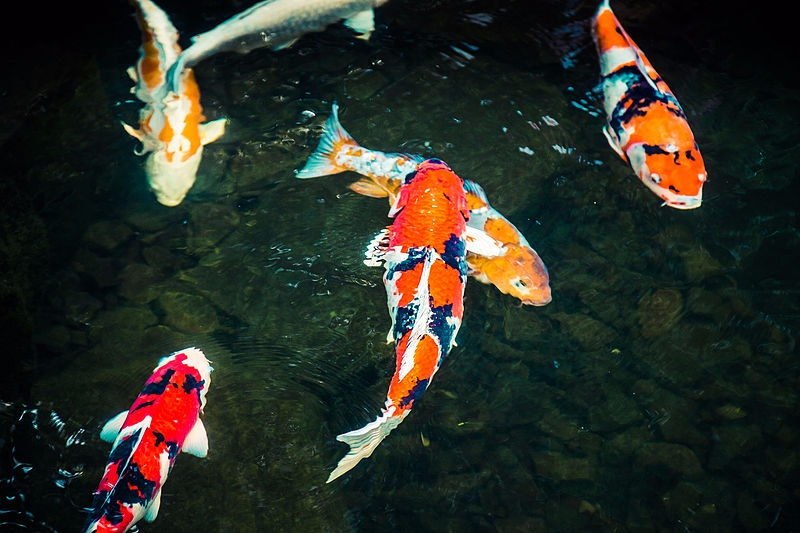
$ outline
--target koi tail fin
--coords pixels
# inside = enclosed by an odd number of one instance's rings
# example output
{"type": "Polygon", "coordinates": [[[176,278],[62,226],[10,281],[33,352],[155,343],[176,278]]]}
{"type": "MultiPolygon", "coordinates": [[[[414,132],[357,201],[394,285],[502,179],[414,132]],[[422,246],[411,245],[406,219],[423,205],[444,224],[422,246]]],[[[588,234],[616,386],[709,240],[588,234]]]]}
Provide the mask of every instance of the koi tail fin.
{"type": "Polygon", "coordinates": [[[332,113],[324,125],[323,132],[315,152],[311,155],[302,169],[296,172],[296,178],[306,179],[340,173],[346,170],[335,163],[335,159],[343,145],[358,146],[358,144],[348,132],[342,126],[338,118],[338,104],[334,102],[332,106],[332,113]]]}
{"type": "Polygon", "coordinates": [[[326,482],[329,483],[343,475],[354,467],[363,459],[369,457],[386,436],[401,423],[409,411],[405,410],[396,415],[385,412],[374,421],[357,430],[338,435],[337,440],[350,445],[350,450],[339,462],[336,467],[330,474],[326,482]]]}

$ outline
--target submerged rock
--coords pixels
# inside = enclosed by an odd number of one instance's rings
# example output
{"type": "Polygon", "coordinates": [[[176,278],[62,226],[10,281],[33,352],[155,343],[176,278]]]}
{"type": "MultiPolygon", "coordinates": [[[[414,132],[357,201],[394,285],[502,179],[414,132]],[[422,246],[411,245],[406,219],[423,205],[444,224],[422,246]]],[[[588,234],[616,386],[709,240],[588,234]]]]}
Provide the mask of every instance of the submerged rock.
{"type": "Polygon", "coordinates": [[[642,337],[651,338],[664,334],[675,326],[680,319],[683,309],[683,299],[679,291],[671,289],[659,289],[654,292],[645,295],[639,301],[636,315],[641,329],[642,337]]]}
{"type": "Polygon", "coordinates": [[[213,307],[201,296],[172,291],[159,295],[158,302],[164,313],[164,324],[183,332],[200,334],[213,332],[218,325],[217,315],[213,307]]]}
{"type": "Polygon", "coordinates": [[[635,452],[634,465],[639,468],[651,469],[657,467],[664,469],[671,475],[685,476],[691,478],[703,475],[703,469],[698,458],[692,450],[684,445],[660,442],[652,442],[644,444],[635,452]]]}
{"type": "Polygon", "coordinates": [[[590,351],[599,349],[611,343],[616,337],[616,332],[611,328],[599,321],[588,316],[580,314],[569,314],[561,312],[553,315],[553,318],[558,321],[562,328],[569,336],[576,340],[583,350],[590,351]]]}
{"type": "Polygon", "coordinates": [[[128,225],[120,221],[105,220],[94,223],[89,227],[84,235],[84,241],[108,251],[112,250],[125,242],[133,236],[133,232],[128,225]]]}

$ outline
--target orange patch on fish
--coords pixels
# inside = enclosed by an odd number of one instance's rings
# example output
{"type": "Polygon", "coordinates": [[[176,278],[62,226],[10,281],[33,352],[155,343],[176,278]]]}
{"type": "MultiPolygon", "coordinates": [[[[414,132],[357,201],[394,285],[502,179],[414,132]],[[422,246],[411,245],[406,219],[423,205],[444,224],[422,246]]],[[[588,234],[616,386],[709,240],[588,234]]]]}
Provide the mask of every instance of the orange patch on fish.
{"type": "Polygon", "coordinates": [[[429,276],[429,280],[431,304],[434,307],[440,307],[449,304],[453,305],[452,315],[461,316],[463,312],[463,299],[454,297],[461,294],[463,282],[460,272],[442,261],[437,261],[432,264],[429,276]]]}

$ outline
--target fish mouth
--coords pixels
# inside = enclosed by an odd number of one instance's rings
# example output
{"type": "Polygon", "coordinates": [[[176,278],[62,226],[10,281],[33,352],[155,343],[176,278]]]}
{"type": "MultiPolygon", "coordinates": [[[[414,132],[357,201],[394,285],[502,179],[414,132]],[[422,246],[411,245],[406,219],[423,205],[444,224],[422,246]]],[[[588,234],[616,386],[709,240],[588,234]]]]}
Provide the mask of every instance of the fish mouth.
{"type": "Polygon", "coordinates": [[[546,299],[533,300],[529,299],[525,299],[521,300],[524,306],[525,305],[530,305],[539,307],[540,306],[544,306],[548,304],[552,301],[552,297],[551,296],[546,299]]]}
{"type": "Polygon", "coordinates": [[[665,199],[664,203],[663,205],[671,207],[676,209],[687,210],[694,209],[700,207],[702,203],[702,198],[699,196],[695,197],[679,197],[682,199],[665,199]]]}
{"type": "Polygon", "coordinates": [[[695,209],[701,206],[702,202],[702,187],[695,196],[681,195],[674,192],[663,188],[647,180],[643,179],[641,181],[654,193],[663,200],[662,206],[668,206],[676,209],[685,210],[695,209]]]}

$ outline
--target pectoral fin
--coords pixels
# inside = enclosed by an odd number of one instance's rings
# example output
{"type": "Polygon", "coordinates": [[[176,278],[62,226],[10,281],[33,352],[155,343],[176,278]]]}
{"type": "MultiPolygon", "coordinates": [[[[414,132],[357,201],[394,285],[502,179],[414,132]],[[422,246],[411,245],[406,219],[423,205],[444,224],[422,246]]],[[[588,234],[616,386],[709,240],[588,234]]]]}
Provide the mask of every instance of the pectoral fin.
{"type": "Polygon", "coordinates": [[[360,35],[357,37],[365,40],[369,39],[374,28],[374,12],[372,9],[368,9],[357,14],[345,20],[344,24],[360,35]]]}
{"type": "Polygon", "coordinates": [[[160,508],[161,496],[161,489],[159,489],[156,494],[151,503],[148,505],[144,520],[148,522],[153,522],[156,518],[160,508]]]}
{"type": "Polygon", "coordinates": [[[100,434],[101,439],[106,442],[114,442],[121,429],[128,414],[128,410],[121,412],[109,420],[103,427],[100,434]]]}
{"type": "Polygon", "coordinates": [[[227,122],[227,118],[222,118],[209,122],[200,125],[200,134],[201,144],[205,145],[215,141],[221,137],[224,133],[227,122]]]}
{"type": "Polygon", "coordinates": [[[364,264],[367,266],[382,266],[384,261],[384,257],[388,247],[389,231],[387,227],[378,233],[372,240],[367,247],[365,254],[364,264]]]}
{"type": "Polygon", "coordinates": [[[505,250],[502,243],[488,235],[485,231],[467,225],[465,234],[466,252],[474,254],[486,258],[496,257],[504,254],[505,250]]]}
{"type": "Polygon", "coordinates": [[[208,452],[208,440],[207,433],[202,421],[199,418],[187,436],[182,447],[182,451],[198,457],[206,457],[208,452]]]}
{"type": "Polygon", "coordinates": [[[627,156],[620,146],[618,137],[613,132],[610,127],[607,125],[603,127],[603,132],[609,144],[614,150],[623,160],[628,161],[628,157],[627,156]]]}
{"type": "Polygon", "coordinates": [[[135,138],[141,142],[144,136],[141,132],[128,124],[124,122],[120,122],[125,131],[131,136],[135,138]]]}
{"type": "Polygon", "coordinates": [[[349,188],[356,193],[370,197],[377,198],[387,197],[390,196],[389,190],[369,178],[365,177],[349,185],[349,188]]]}

